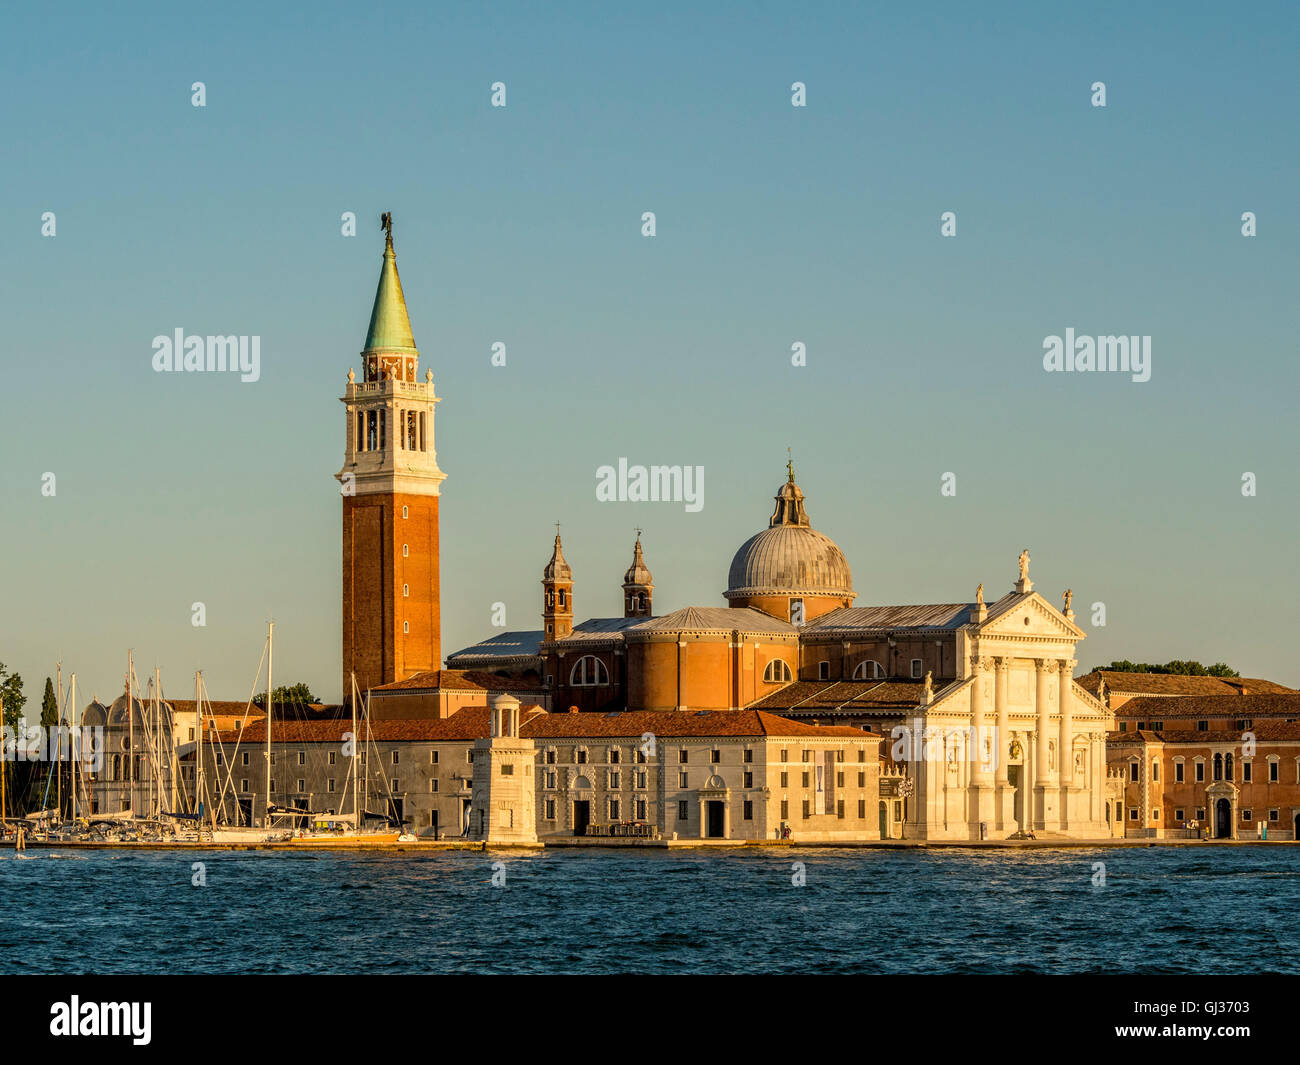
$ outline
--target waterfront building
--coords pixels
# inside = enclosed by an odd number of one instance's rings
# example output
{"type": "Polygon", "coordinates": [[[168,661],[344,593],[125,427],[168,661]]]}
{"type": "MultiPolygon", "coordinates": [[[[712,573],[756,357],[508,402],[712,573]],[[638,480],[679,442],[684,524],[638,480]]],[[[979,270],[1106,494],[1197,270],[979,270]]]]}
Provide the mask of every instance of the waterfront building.
{"type": "Polygon", "coordinates": [[[1123,811],[1126,836],[1172,838],[1206,835],[1216,838],[1300,839],[1300,693],[1168,697],[1147,695],[1128,698],[1122,708],[1121,731],[1112,732],[1108,742],[1109,765],[1124,780],[1123,811]]]}
{"type": "MultiPolygon", "coordinates": [[[[102,756],[97,768],[88,766],[78,782],[78,803],[87,802],[84,813],[110,815],[132,810],[145,817],[159,810],[175,812],[189,809],[186,800],[194,788],[193,759],[199,725],[196,702],[189,700],[163,700],[156,706],[148,696],[131,698],[133,713],[128,716],[126,692],[106,706],[96,698],[83,709],[81,725],[100,730],[102,756]]],[[[255,721],[264,717],[260,708],[242,703],[204,701],[204,719],[208,730],[229,730],[246,720],[255,721]]]]}
{"type": "MultiPolygon", "coordinates": [[[[272,804],[281,809],[349,814],[356,808],[401,819],[423,833],[523,843],[559,837],[628,834],[683,840],[771,840],[784,834],[796,842],[871,840],[904,834],[897,776],[883,801],[880,784],[880,736],[855,728],[815,726],[756,711],[581,713],[552,714],[499,694],[491,706],[463,707],[448,717],[375,720],[357,725],[358,802],[352,796],[351,720],[338,718],[274,725],[271,771],[272,804]]],[[[218,744],[204,746],[205,772],[224,820],[260,823],[266,807],[265,724],[261,722],[217,736],[218,744]]]]}

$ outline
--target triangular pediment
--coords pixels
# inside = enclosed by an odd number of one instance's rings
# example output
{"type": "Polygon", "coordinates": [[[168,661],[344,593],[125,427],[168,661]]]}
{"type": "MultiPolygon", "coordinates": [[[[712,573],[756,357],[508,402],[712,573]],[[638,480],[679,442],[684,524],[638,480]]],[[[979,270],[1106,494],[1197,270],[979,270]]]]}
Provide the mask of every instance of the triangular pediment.
{"type": "Polygon", "coordinates": [[[1008,595],[991,606],[989,615],[984,622],[977,625],[978,632],[982,635],[1012,637],[1050,637],[1073,640],[1086,638],[1086,633],[1054,606],[1036,592],[1008,595]]]}

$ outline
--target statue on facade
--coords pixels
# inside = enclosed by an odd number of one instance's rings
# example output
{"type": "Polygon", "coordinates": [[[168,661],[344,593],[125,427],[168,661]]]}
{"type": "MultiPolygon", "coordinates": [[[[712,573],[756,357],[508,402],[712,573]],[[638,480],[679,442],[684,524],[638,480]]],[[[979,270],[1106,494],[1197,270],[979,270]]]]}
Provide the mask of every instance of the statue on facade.
{"type": "Polygon", "coordinates": [[[983,588],[983,584],[981,581],[977,588],[976,601],[977,607],[984,607],[983,588]]]}
{"type": "Polygon", "coordinates": [[[1018,559],[1020,580],[1026,580],[1028,577],[1028,572],[1030,560],[1030,556],[1027,549],[1022,549],[1018,559]]]}
{"type": "Polygon", "coordinates": [[[1063,612],[1068,615],[1071,611],[1072,598],[1073,594],[1071,589],[1067,589],[1064,593],[1064,603],[1063,612]]]}

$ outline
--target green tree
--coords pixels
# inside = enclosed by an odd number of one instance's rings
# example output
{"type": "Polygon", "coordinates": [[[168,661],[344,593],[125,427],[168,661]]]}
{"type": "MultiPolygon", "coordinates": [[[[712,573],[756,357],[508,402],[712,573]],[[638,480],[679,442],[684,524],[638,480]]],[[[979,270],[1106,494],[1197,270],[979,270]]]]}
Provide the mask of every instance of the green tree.
{"type": "Polygon", "coordinates": [[[55,726],[58,722],[59,710],[52,679],[47,677],[43,696],[40,723],[44,727],[49,728],[55,726]]]}
{"type": "Polygon", "coordinates": [[[3,723],[11,727],[16,727],[26,700],[23,690],[23,683],[20,675],[8,671],[4,664],[0,662],[0,699],[3,703],[3,723]]]}
{"type": "Polygon", "coordinates": [[[1173,660],[1162,665],[1149,663],[1135,663],[1125,659],[1100,668],[1112,672],[1145,673],[1192,676],[1239,677],[1239,673],[1220,661],[1208,667],[1195,660],[1173,660]]]}
{"type": "MultiPolygon", "coordinates": [[[[292,685],[276,687],[272,693],[273,702],[278,709],[285,706],[296,707],[304,707],[318,701],[306,683],[300,682],[292,685]]],[[[265,692],[254,697],[254,704],[265,709],[265,692]]]]}

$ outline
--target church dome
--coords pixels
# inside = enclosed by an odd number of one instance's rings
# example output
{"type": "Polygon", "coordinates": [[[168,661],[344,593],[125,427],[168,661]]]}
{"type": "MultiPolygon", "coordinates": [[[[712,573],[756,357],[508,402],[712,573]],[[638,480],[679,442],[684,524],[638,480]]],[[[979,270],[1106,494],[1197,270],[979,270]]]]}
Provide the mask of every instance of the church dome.
{"type": "Polygon", "coordinates": [[[736,553],[731,563],[725,596],[729,601],[759,596],[823,596],[853,599],[851,570],[842,551],[830,538],[812,528],[804,507],[804,495],[796,484],[791,467],[788,478],[775,497],[776,507],[768,528],[747,540],[736,553]]]}

